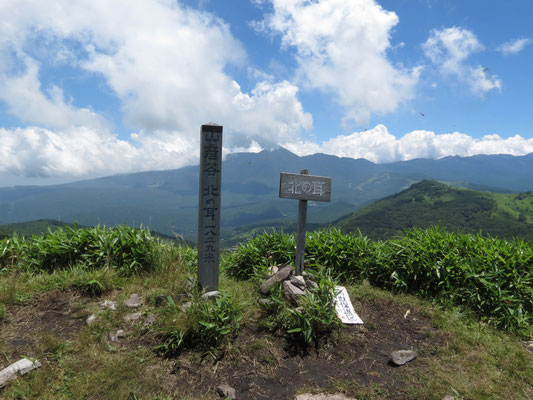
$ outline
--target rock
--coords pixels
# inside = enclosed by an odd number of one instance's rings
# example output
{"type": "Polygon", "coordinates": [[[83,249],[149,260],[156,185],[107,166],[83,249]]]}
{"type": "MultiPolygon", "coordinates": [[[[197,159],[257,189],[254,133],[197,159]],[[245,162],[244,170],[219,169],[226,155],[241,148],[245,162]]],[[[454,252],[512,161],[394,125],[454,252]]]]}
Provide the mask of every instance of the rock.
{"type": "Polygon", "coordinates": [[[267,295],[269,294],[271,290],[276,284],[281,282],[287,279],[292,275],[293,271],[293,266],[286,264],[280,268],[276,273],[264,282],[261,286],[260,290],[262,294],[267,295]]]}
{"type": "Polygon", "coordinates": [[[135,312],[137,313],[132,313],[125,315],[124,320],[126,322],[132,322],[137,320],[141,318],[142,316],[142,312],[135,312]]]}
{"type": "Polygon", "coordinates": [[[207,292],[201,296],[203,297],[201,298],[208,300],[214,300],[222,295],[220,291],[209,291],[211,292],[207,292]]]}
{"type": "Polygon", "coordinates": [[[391,353],[391,356],[390,361],[395,365],[400,366],[406,364],[406,363],[411,361],[417,357],[417,353],[415,351],[409,350],[399,350],[391,353]]]}
{"type": "Polygon", "coordinates": [[[314,279],[314,278],[313,274],[305,271],[302,271],[302,276],[306,279],[310,279],[310,280],[314,279]]]}
{"type": "Polygon", "coordinates": [[[183,312],[186,312],[192,305],[192,303],[191,302],[187,302],[183,304],[180,307],[183,312]]]}
{"type": "Polygon", "coordinates": [[[134,293],[130,295],[130,296],[124,303],[127,307],[131,308],[135,308],[141,306],[143,301],[142,300],[142,299],[138,294],[134,293]]]}
{"type": "Polygon", "coordinates": [[[304,393],[306,394],[301,394],[296,396],[295,400],[356,400],[356,399],[348,397],[343,394],[318,394],[304,393]]]}
{"type": "Polygon", "coordinates": [[[8,383],[25,374],[34,369],[41,367],[42,364],[38,360],[33,361],[26,359],[21,359],[0,371],[0,388],[4,387],[8,383]]]}
{"type": "Polygon", "coordinates": [[[109,338],[110,341],[113,342],[117,342],[120,338],[124,338],[125,337],[125,333],[124,330],[120,329],[121,330],[118,330],[114,333],[110,333],[109,338]]]}
{"type": "Polygon", "coordinates": [[[273,275],[277,273],[279,269],[279,267],[277,266],[271,266],[267,268],[269,275],[273,275]]]}
{"type": "Polygon", "coordinates": [[[89,316],[86,320],[86,324],[89,325],[93,324],[96,320],[97,318],[96,314],[93,314],[89,316]]]}
{"type": "Polygon", "coordinates": [[[455,400],[455,397],[450,395],[445,395],[447,396],[444,396],[442,400],[455,400]]]}
{"type": "Polygon", "coordinates": [[[305,295],[305,291],[302,290],[295,286],[291,283],[288,281],[283,281],[283,284],[284,294],[287,300],[291,301],[295,301],[300,297],[305,295]]]}
{"type": "Polygon", "coordinates": [[[305,280],[304,277],[299,275],[295,276],[293,275],[290,280],[290,283],[299,288],[302,290],[305,290],[306,286],[305,280]]]}
{"type": "Polygon", "coordinates": [[[143,323],[143,326],[147,327],[148,326],[152,325],[156,320],[156,316],[153,314],[148,315],[148,316],[143,323]]]}
{"type": "Polygon", "coordinates": [[[217,386],[216,390],[217,392],[220,396],[225,398],[236,399],[236,393],[235,389],[230,386],[226,384],[222,384],[218,386],[217,386]]]}
{"type": "Polygon", "coordinates": [[[310,289],[314,289],[318,288],[318,284],[310,279],[305,278],[306,287],[310,289]]]}
{"type": "Polygon", "coordinates": [[[111,310],[112,311],[116,311],[116,302],[111,300],[106,300],[100,304],[101,308],[106,309],[106,308],[111,310]]]}

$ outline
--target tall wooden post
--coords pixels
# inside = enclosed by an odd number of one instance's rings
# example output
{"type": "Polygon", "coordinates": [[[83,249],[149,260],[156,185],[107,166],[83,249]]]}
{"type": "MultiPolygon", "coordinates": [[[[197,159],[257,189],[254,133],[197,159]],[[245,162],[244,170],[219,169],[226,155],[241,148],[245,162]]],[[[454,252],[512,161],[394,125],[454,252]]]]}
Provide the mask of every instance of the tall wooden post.
{"type": "Polygon", "coordinates": [[[221,197],[222,138],[223,127],[215,124],[207,124],[201,126],[200,165],[199,191],[198,228],[198,282],[203,289],[207,291],[218,290],[219,282],[220,229],[221,197]]]}
{"type": "MultiPolygon", "coordinates": [[[[296,275],[301,275],[304,270],[305,246],[306,225],[307,207],[307,200],[299,200],[298,214],[297,227],[297,242],[295,260],[295,269],[296,275]]],[[[299,173],[303,175],[308,175],[309,171],[305,169],[299,173]]]]}

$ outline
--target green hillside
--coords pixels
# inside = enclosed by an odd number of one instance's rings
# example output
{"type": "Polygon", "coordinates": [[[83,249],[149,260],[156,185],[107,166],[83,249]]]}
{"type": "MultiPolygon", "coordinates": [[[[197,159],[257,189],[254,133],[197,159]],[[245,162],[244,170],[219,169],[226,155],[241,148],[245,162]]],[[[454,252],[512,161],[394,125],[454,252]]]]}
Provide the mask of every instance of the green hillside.
{"type": "Polygon", "coordinates": [[[482,233],[505,238],[518,237],[533,241],[533,193],[508,194],[485,192],[450,187],[435,181],[424,180],[397,194],[385,198],[337,220],[334,224],[347,232],[360,231],[364,234],[377,239],[386,239],[402,233],[405,229],[414,227],[425,228],[438,225],[449,231],[468,233],[482,233]]]}

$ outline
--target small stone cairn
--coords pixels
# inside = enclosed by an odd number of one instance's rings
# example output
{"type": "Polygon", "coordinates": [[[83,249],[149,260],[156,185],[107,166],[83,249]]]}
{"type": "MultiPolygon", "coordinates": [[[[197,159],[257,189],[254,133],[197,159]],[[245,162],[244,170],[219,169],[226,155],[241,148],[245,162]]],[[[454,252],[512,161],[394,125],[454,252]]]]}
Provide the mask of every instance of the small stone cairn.
{"type": "Polygon", "coordinates": [[[294,271],[293,266],[288,263],[278,265],[269,268],[272,275],[261,284],[260,290],[263,295],[268,295],[275,286],[279,284],[283,285],[285,298],[292,303],[296,303],[299,297],[306,295],[309,289],[318,287],[317,283],[313,281],[311,275],[303,271],[303,275],[293,275],[294,271]]]}

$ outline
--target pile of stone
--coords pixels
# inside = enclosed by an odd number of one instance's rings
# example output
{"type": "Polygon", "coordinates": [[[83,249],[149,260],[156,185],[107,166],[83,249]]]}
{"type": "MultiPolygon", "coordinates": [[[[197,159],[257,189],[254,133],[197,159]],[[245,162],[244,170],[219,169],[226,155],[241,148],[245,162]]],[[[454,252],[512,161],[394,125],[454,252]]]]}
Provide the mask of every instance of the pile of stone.
{"type": "Polygon", "coordinates": [[[263,295],[268,295],[275,286],[279,284],[283,284],[284,294],[286,299],[294,303],[300,297],[306,295],[309,289],[318,287],[317,283],[312,280],[312,276],[304,272],[300,275],[294,275],[294,267],[288,263],[284,263],[270,268],[271,276],[261,284],[260,290],[263,295]]]}

